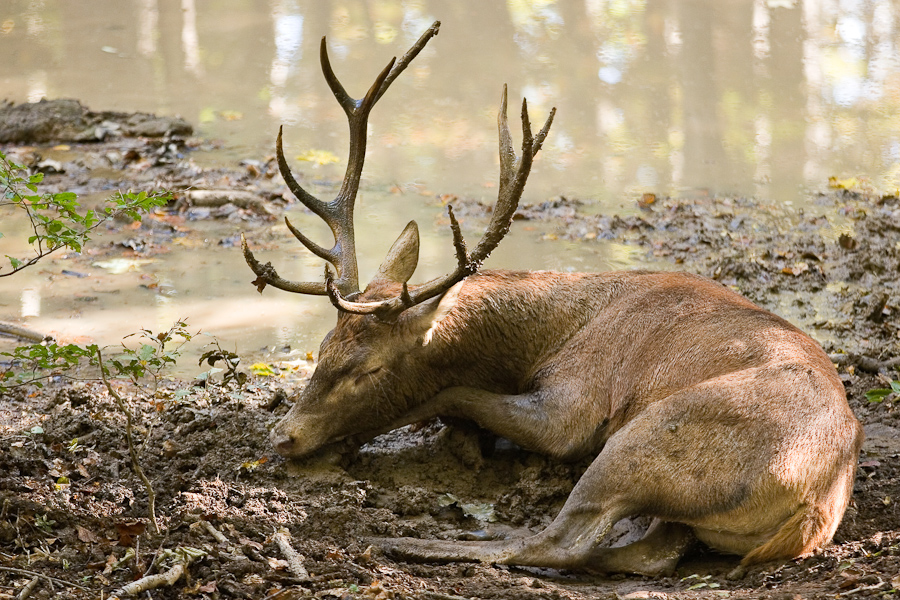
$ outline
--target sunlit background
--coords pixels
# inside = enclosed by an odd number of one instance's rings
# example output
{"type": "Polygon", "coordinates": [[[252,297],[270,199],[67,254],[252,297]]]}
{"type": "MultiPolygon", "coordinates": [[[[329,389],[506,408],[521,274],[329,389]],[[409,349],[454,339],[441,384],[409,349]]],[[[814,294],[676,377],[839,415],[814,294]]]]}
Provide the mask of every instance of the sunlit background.
{"type": "MultiPolygon", "coordinates": [[[[359,96],[390,57],[402,53],[434,19],[443,21],[441,33],[374,111],[367,179],[374,184],[423,184],[439,192],[485,194],[483,184],[496,181],[494,121],[501,84],[508,83],[513,96],[526,96],[537,113],[558,106],[558,119],[528,196],[574,195],[615,205],[622,193],[645,191],[673,194],[701,191],[758,195],[793,202],[802,190],[823,188],[829,176],[865,176],[880,188],[897,188],[900,177],[900,60],[898,54],[900,3],[896,0],[610,0],[406,1],[94,0],[4,0],[0,13],[0,96],[16,102],[75,96],[95,110],[136,110],[181,115],[197,126],[201,134],[223,139],[234,159],[270,152],[277,125],[287,124],[286,142],[299,153],[312,148],[346,156],[344,117],[322,81],[317,58],[320,36],[327,35],[335,69],[350,90],[359,96]]],[[[338,176],[341,164],[320,167],[327,176],[338,176]]]]}
{"type": "MultiPolygon", "coordinates": [[[[360,96],[391,57],[403,53],[434,20],[442,20],[441,32],[385,95],[371,117],[364,201],[358,216],[363,279],[412,213],[423,225],[423,278],[441,272],[454,258],[433,197],[450,193],[489,200],[497,192],[496,115],[502,84],[509,84],[511,98],[527,97],[535,122],[555,105],[559,115],[528,183],[525,203],[562,195],[584,199],[590,210],[622,210],[644,192],[685,197],[725,194],[757,196],[786,206],[801,206],[832,177],[859,178],[885,193],[900,187],[900,0],[507,0],[409,1],[191,0],[3,0],[0,10],[0,97],[16,103],[50,98],[75,97],[94,110],[144,111],[186,117],[200,136],[221,141],[221,150],[191,155],[199,163],[232,165],[270,155],[277,127],[284,123],[286,149],[301,175],[314,179],[337,179],[344,171],[347,148],[346,121],[321,76],[317,46],[325,34],[334,68],[351,94],[360,96]],[[295,159],[311,153],[323,160],[302,162],[295,159]]],[[[134,298],[134,306],[156,305],[155,327],[187,314],[206,329],[253,350],[274,340],[310,350],[333,323],[334,311],[325,299],[304,299],[270,290],[257,297],[238,251],[213,247],[172,253],[144,268],[174,292],[168,297],[134,298]]],[[[45,274],[36,272],[20,279],[26,291],[0,290],[0,318],[27,318],[33,325],[103,337],[110,343],[135,327],[124,294],[104,296],[89,310],[72,306],[58,278],[52,290],[45,274]]],[[[626,246],[534,243],[541,232],[525,232],[519,224],[489,262],[492,267],[600,270],[630,265],[626,246]]],[[[292,246],[281,253],[271,252],[262,258],[320,276],[321,261],[292,246]]],[[[136,282],[105,284],[137,290],[136,282]]]]}

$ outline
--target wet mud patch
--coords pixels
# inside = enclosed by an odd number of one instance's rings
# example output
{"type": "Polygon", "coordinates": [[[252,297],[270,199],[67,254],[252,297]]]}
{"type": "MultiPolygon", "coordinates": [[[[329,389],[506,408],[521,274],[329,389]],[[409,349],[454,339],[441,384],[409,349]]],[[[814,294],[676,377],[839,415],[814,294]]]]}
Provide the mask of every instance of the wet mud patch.
{"type": "MultiPolygon", "coordinates": [[[[738,561],[700,549],[683,560],[677,576],[653,580],[636,577],[607,577],[473,564],[418,564],[393,561],[368,545],[368,538],[390,536],[469,540],[523,535],[541,530],[556,513],[588,463],[560,463],[498,441],[488,445],[479,431],[433,423],[414,432],[408,427],[377,438],[354,454],[288,462],[272,454],[266,438],[268,428],[287,407],[267,411],[274,386],[264,380],[251,383],[242,393],[226,388],[198,389],[177,401],[131,396],[128,404],[138,417],[142,464],[155,488],[157,512],[165,533],[153,534],[148,526],[146,492],[131,468],[120,414],[102,386],[86,382],[2,399],[3,414],[18,418],[3,429],[0,456],[0,558],[0,590],[13,595],[39,573],[84,587],[43,583],[34,591],[34,598],[97,598],[145,575],[162,549],[193,548],[203,552],[179,583],[152,591],[153,598],[306,598],[496,598],[787,597],[830,597],[867,586],[888,593],[900,565],[900,540],[894,503],[900,495],[898,430],[889,424],[892,410],[881,407],[862,412],[859,396],[875,379],[861,374],[850,387],[853,406],[862,414],[869,436],[858,473],[854,500],[834,543],[819,556],[753,571],[737,583],[724,578],[738,561]],[[303,579],[292,573],[274,534],[286,530],[307,574],[303,579]],[[37,423],[42,433],[29,433],[37,423]]],[[[622,524],[618,533],[624,537],[641,533],[622,524]]],[[[170,383],[169,393],[186,385],[170,383]]]]}
{"type": "Polygon", "coordinates": [[[0,143],[30,144],[76,142],[93,142],[121,136],[159,138],[169,136],[188,136],[194,131],[192,127],[186,120],[176,117],[166,117],[143,113],[126,113],[111,111],[96,112],[82,105],[77,99],[44,100],[35,103],[11,104],[0,105],[0,143]]]}

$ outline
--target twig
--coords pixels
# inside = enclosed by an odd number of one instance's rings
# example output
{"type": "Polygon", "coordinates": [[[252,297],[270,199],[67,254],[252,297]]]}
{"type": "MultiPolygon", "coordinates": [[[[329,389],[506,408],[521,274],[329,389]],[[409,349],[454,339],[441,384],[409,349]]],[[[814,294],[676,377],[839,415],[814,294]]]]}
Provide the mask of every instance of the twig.
{"type": "Polygon", "coordinates": [[[50,582],[72,587],[85,591],[90,591],[89,589],[80,585],[50,576],[32,571],[11,567],[0,566],[0,571],[4,571],[16,573],[23,575],[35,577],[40,577],[50,582]]]}
{"type": "Polygon", "coordinates": [[[229,539],[217,529],[210,523],[208,521],[201,519],[200,522],[201,526],[218,542],[225,545],[232,545],[229,539]]]}
{"type": "Polygon", "coordinates": [[[160,544],[153,556],[148,567],[145,572],[144,576],[150,575],[157,565],[157,561],[161,552],[169,537],[169,533],[167,532],[164,540],[160,544]]]}
{"type": "Polygon", "coordinates": [[[288,562],[288,568],[296,577],[302,581],[309,581],[309,575],[302,563],[302,558],[291,545],[288,532],[283,528],[276,531],[273,536],[282,554],[288,562]]]}
{"type": "Polygon", "coordinates": [[[148,509],[154,534],[158,534],[160,530],[155,513],[155,492],[139,461],[138,455],[134,445],[132,432],[134,416],[127,407],[121,395],[117,392],[108,379],[107,370],[104,365],[101,350],[97,346],[96,354],[102,380],[109,393],[114,399],[119,408],[126,417],[126,436],[133,468],[141,480],[146,490],[148,498],[148,509]]]}
{"type": "Polygon", "coordinates": [[[206,520],[201,519],[200,524],[218,543],[226,546],[230,552],[232,552],[235,557],[240,558],[249,559],[242,548],[232,542],[222,533],[206,520]]]}
{"type": "Polygon", "coordinates": [[[888,360],[882,361],[853,353],[837,353],[829,355],[830,360],[836,364],[841,365],[852,365],[866,372],[877,373],[883,370],[888,370],[900,366],[900,357],[896,357],[888,360]]]}
{"type": "Polygon", "coordinates": [[[113,592],[108,600],[113,600],[121,596],[130,596],[166,585],[170,586],[175,584],[185,573],[188,567],[197,559],[207,554],[198,549],[180,547],[167,555],[178,557],[174,565],[164,572],[156,575],[149,575],[126,585],[113,592]]]}
{"type": "Polygon", "coordinates": [[[138,580],[124,586],[113,593],[110,599],[120,596],[131,596],[165,585],[170,586],[177,582],[183,575],[187,567],[187,562],[179,562],[163,573],[146,576],[138,580]]]}
{"type": "Polygon", "coordinates": [[[20,591],[16,596],[16,600],[26,600],[31,594],[35,589],[41,580],[41,576],[37,575],[30,580],[20,591]]]}
{"type": "Polygon", "coordinates": [[[849,596],[857,593],[876,590],[884,587],[888,585],[888,582],[884,581],[879,578],[879,583],[871,585],[866,585],[858,587],[846,592],[838,595],[840,596],[849,596]]]}

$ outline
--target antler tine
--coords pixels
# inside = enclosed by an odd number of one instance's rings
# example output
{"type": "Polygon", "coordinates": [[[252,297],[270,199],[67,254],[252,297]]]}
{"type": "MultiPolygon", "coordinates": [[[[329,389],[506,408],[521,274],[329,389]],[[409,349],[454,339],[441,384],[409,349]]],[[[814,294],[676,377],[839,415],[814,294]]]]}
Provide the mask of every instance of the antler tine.
{"type": "Polygon", "coordinates": [[[257,279],[252,282],[261,294],[267,284],[289,292],[313,295],[323,295],[327,293],[326,285],[321,282],[293,282],[284,279],[278,275],[271,263],[260,264],[249,248],[243,232],[241,236],[242,249],[245,260],[253,272],[257,275],[257,279]]]}
{"type": "MultiPolygon", "coordinates": [[[[270,263],[262,264],[255,258],[242,234],[242,249],[245,260],[257,277],[253,283],[261,294],[268,284],[288,292],[316,295],[324,295],[328,292],[324,282],[294,282],[282,278],[270,263]]],[[[337,240],[339,226],[335,217],[327,204],[316,198],[303,189],[295,179],[284,156],[282,140],[282,126],[279,130],[276,140],[276,155],[279,168],[287,186],[297,199],[325,221],[334,233],[337,240]]],[[[304,235],[285,218],[285,223],[294,236],[312,252],[318,256],[334,264],[339,264],[338,243],[331,250],[327,250],[304,235]]]]}
{"type": "Polygon", "coordinates": [[[507,89],[504,85],[501,100],[501,107],[498,122],[500,162],[501,167],[498,200],[489,223],[479,243],[471,254],[467,253],[458,222],[453,213],[452,206],[448,206],[448,210],[458,263],[453,272],[425,283],[410,292],[405,283],[400,296],[377,302],[354,302],[344,299],[334,285],[325,285],[333,304],[341,310],[356,314],[372,314],[378,319],[388,322],[394,321],[402,311],[442,293],[466,277],[476,272],[484,261],[508,232],[528,177],[534,156],[539,152],[551,126],[556,110],[552,109],[543,127],[536,135],[532,133],[527,108],[527,102],[523,100],[522,113],[523,136],[522,157],[517,157],[513,149],[507,116],[507,89]]]}
{"type": "Polygon", "coordinates": [[[321,46],[321,61],[326,80],[334,95],[346,113],[350,131],[350,148],[346,173],[337,196],[326,206],[334,219],[336,227],[332,228],[335,234],[335,252],[340,258],[337,265],[338,278],[335,282],[336,287],[343,295],[359,293],[358,271],[353,224],[353,216],[355,200],[359,187],[366,151],[368,116],[374,106],[397,77],[439,31],[440,22],[435,22],[403,56],[399,61],[395,58],[383,69],[362,99],[356,100],[349,96],[331,68],[324,37],[321,46]]]}
{"type": "Polygon", "coordinates": [[[276,140],[276,155],[280,171],[289,189],[301,203],[326,222],[334,237],[334,245],[330,250],[314,242],[292,225],[286,217],[285,222],[292,234],[310,251],[334,265],[338,278],[326,277],[327,282],[315,283],[291,282],[280,277],[270,263],[263,265],[256,260],[242,235],[242,244],[245,260],[257,276],[254,283],[261,293],[267,284],[291,292],[320,295],[327,294],[330,286],[346,297],[351,297],[359,292],[358,272],[353,225],[353,213],[365,157],[368,114],[396,78],[439,31],[440,22],[435,22],[403,56],[399,61],[395,58],[382,70],[362,99],[354,99],[346,91],[335,74],[328,57],[326,39],[322,38],[320,48],[320,62],[326,82],[347,116],[350,130],[350,149],[347,168],[341,188],[333,200],[326,203],[313,196],[301,187],[294,177],[284,156],[281,127],[276,140]]]}
{"type": "Polygon", "coordinates": [[[438,34],[441,25],[440,21],[435,21],[420,37],[415,43],[394,65],[384,82],[383,87],[377,95],[374,102],[377,102],[394,80],[401,74],[432,38],[438,34]]]}
{"type": "Polygon", "coordinates": [[[330,225],[333,217],[328,209],[328,205],[312,195],[302,188],[293,176],[292,172],[284,156],[282,139],[283,129],[283,125],[280,126],[276,140],[276,157],[280,172],[288,188],[295,196],[300,201],[315,214],[324,220],[330,225]]]}

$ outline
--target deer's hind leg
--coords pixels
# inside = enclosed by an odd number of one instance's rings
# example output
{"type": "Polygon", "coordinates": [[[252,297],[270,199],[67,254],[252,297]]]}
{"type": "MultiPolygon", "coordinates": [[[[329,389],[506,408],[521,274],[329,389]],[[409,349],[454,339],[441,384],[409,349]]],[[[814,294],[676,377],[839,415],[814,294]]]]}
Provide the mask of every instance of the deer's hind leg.
{"type": "Polygon", "coordinates": [[[690,528],[676,523],[655,523],[644,538],[628,546],[612,549],[599,549],[598,544],[621,518],[641,514],[652,514],[648,507],[664,501],[665,488],[676,485],[677,473],[670,473],[672,480],[662,488],[648,489],[640,484],[641,462],[655,455],[653,431],[656,427],[639,427],[635,433],[620,432],[615,435],[578,482],[558,515],[544,531],[529,537],[484,542],[411,539],[407,538],[374,540],[387,553],[400,558],[426,562],[479,562],[564,569],[638,573],[652,575],[671,571],[693,540],[690,528]],[[628,436],[637,438],[626,443],[615,439],[628,436]],[[646,451],[630,455],[635,447],[641,447],[646,451]]]}
{"type": "Polygon", "coordinates": [[[652,404],[612,436],[579,481],[556,518],[545,530],[531,537],[487,542],[433,541],[402,539],[379,542],[389,553],[420,561],[475,561],[566,569],[655,574],[671,571],[690,544],[690,531],[718,531],[720,540],[714,547],[741,555],[765,542],[794,511],[800,500],[794,491],[773,480],[768,468],[777,439],[769,415],[744,405],[738,390],[746,381],[745,374],[727,377],[677,393],[677,398],[652,404]],[[619,519],[636,515],[652,516],[663,522],[635,545],[616,549],[598,549],[598,544],[619,519]]]}
{"type": "Polygon", "coordinates": [[[478,562],[613,573],[634,573],[651,576],[672,573],[684,552],[696,542],[691,528],[682,524],[655,520],[643,538],[626,546],[614,548],[598,548],[599,543],[620,519],[640,513],[639,506],[629,495],[636,486],[625,469],[608,470],[601,454],[579,482],[560,512],[547,529],[533,536],[484,542],[468,541],[427,540],[406,538],[371,540],[388,554],[403,559],[421,562],[478,562]]]}
{"type": "Polygon", "coordinates": [[[606,573],[633,573],[652,577],[674,573],[680,559],[697,541],[690,527],[684,524],[664,521],[656,518],[642,538],[625,546],[609,548],[595,548],[590,554],[585,564],[585,568],[591,571],[606,573]]]}

